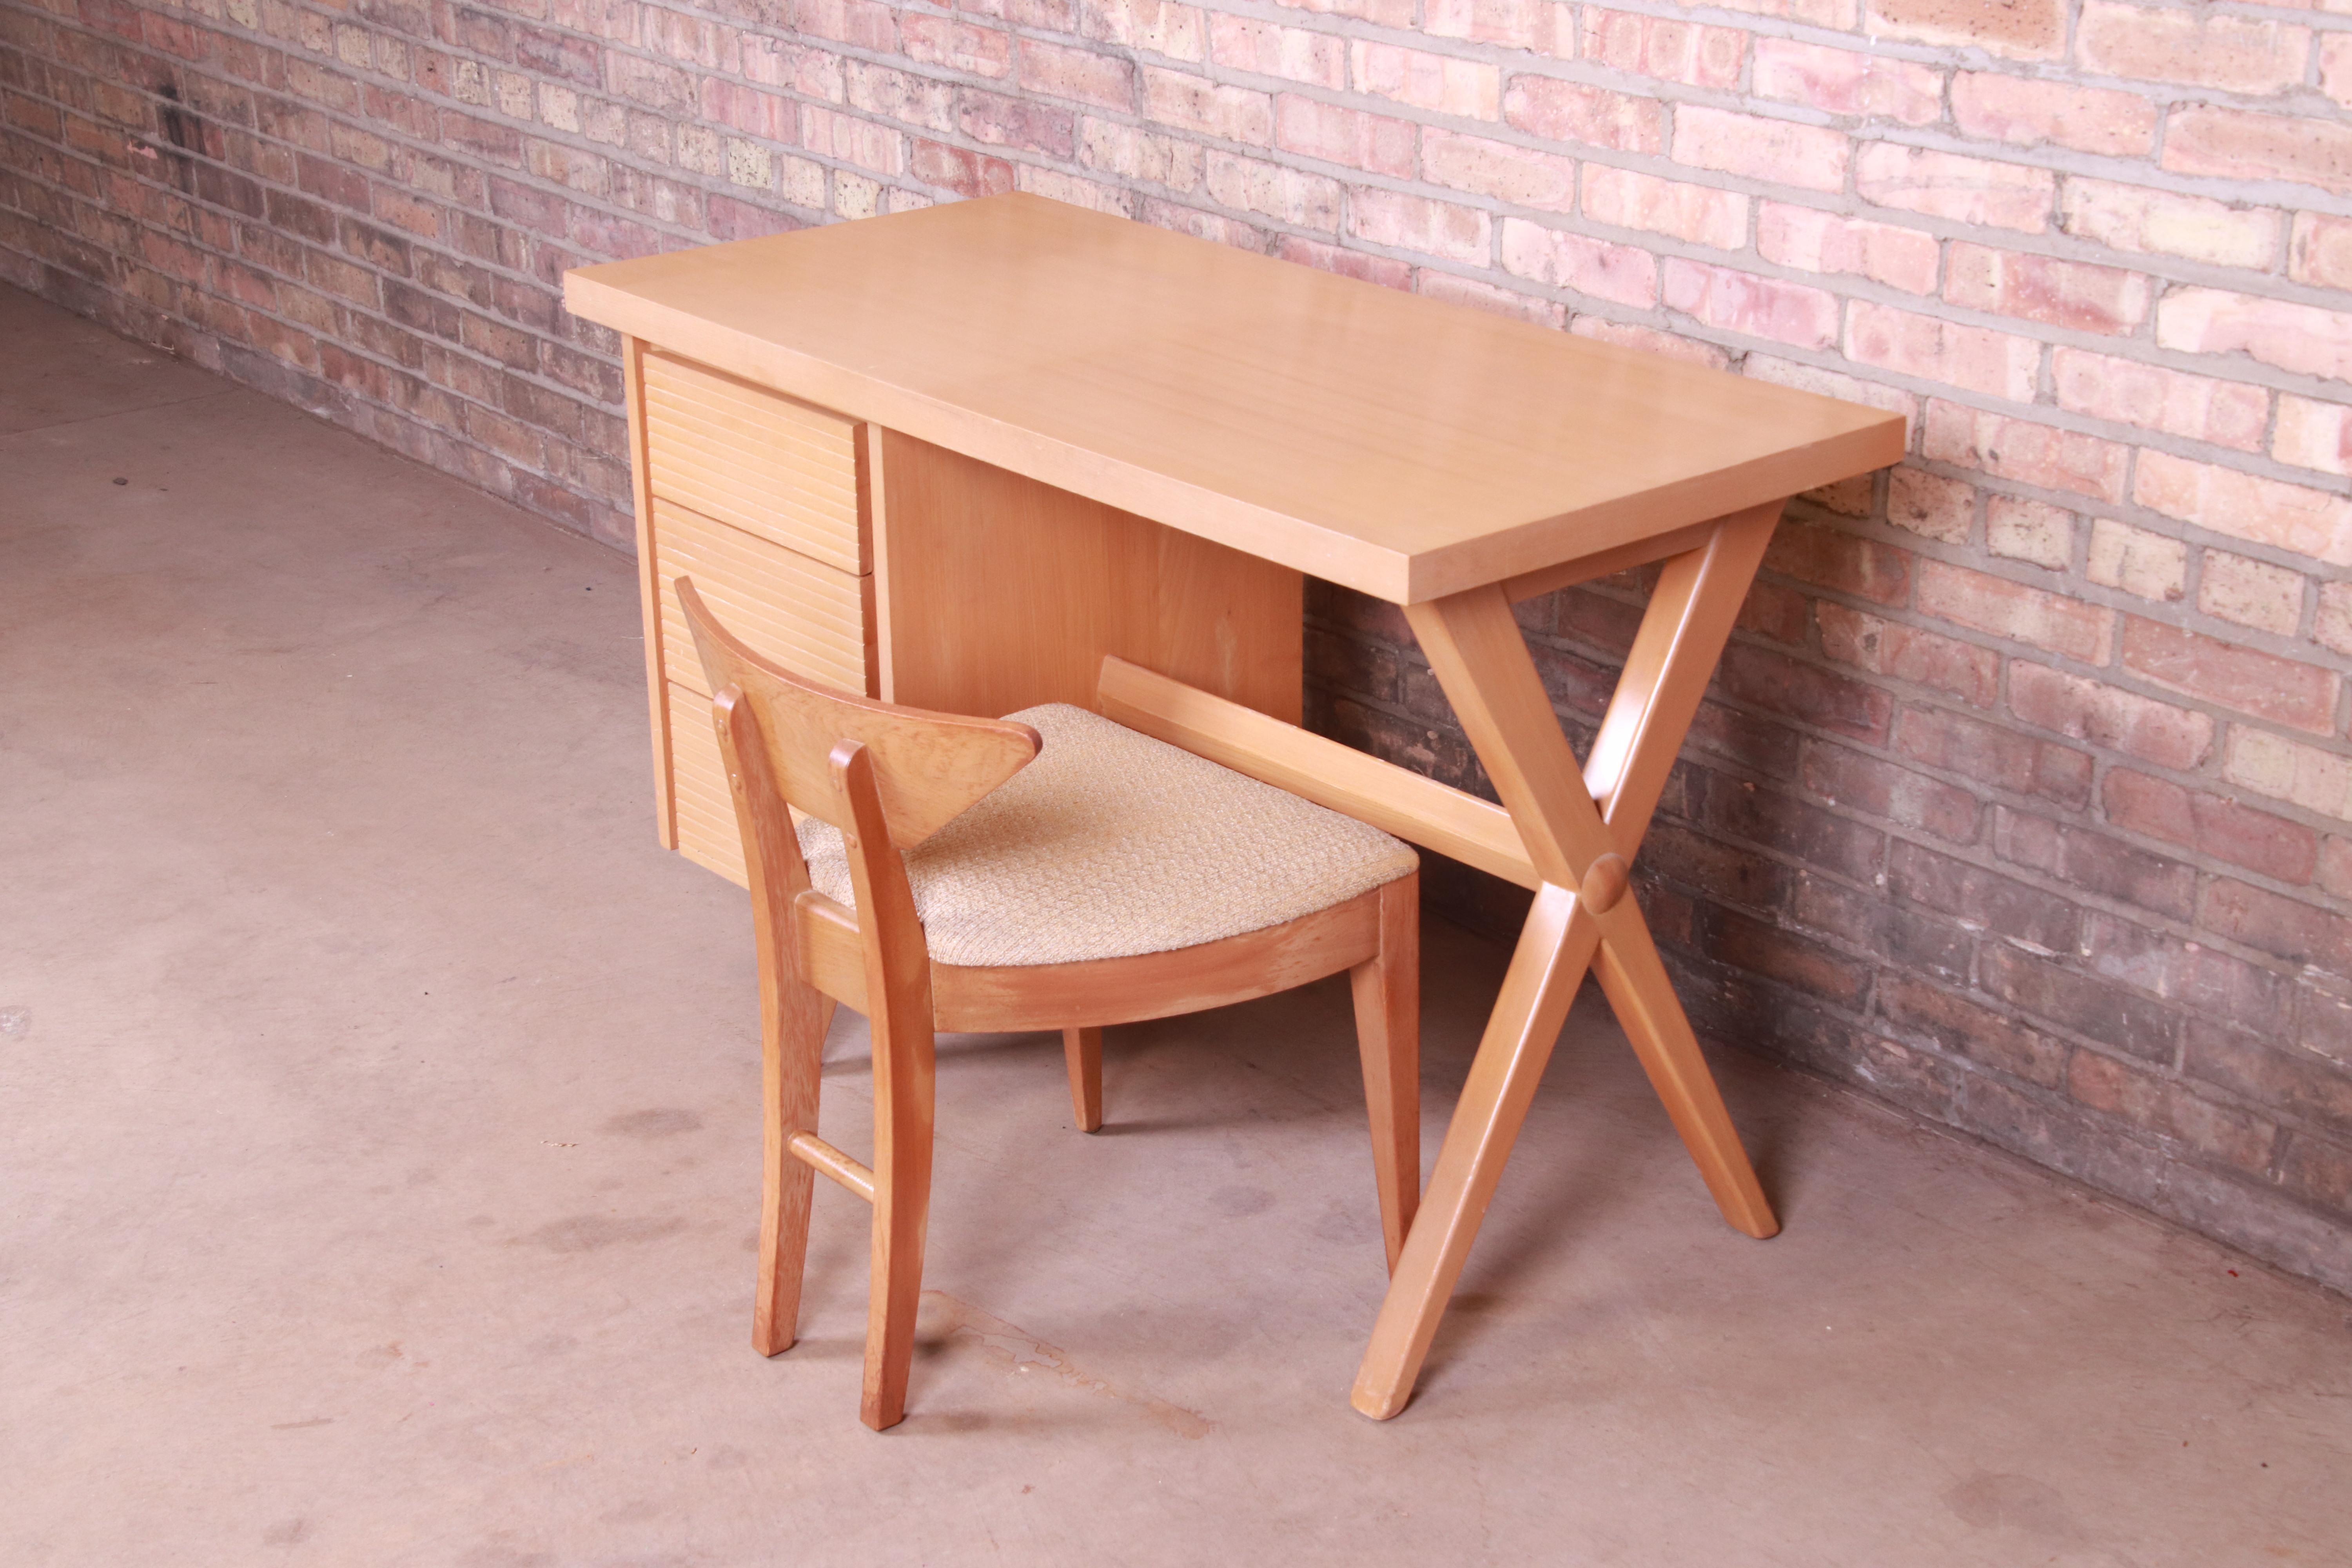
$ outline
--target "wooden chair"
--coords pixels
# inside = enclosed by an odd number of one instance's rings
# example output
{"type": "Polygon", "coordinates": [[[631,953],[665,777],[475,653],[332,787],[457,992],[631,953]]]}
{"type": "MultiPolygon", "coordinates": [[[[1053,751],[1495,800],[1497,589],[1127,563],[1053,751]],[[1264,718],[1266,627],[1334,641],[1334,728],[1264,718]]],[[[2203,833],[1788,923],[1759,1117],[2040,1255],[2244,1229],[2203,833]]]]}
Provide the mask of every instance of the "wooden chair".
{"type": "Polygon", "coordinates": [[[831,689],[777,668],[717,626],[688,577],[675,587],[701,658],[744,847],[759,959],[766,1135],[754,1348],[774,1356],[794,1342],[814,1168],[873,1204],[872,1274],[861,1417],[878,1431],[902,1419],[920,1285],[933,1142],[934,1031],[1061,1030],[1077,1125],[1100,1126],[1102,1026],[1198,1011],[1282,991],[1345,969],[1350,973],[1386,1256],[1392,1270],[1419,1196],[1417,857],[1388,835],[1075,707],[1055,704],[994,721],[901,708],[831,689]],[[866,1014],[873,1039],[876,1154],[869,1169],[817,1136],[820,1052],[834,1001],[866,1014]]]}

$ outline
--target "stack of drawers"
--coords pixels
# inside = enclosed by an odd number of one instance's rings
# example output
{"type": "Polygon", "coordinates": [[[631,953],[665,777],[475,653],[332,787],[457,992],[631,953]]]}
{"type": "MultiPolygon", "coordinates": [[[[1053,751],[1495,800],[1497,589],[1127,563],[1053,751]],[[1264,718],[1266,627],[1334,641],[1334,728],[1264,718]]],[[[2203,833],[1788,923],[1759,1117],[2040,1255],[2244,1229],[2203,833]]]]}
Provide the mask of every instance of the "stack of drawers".
{"type": "Polygon", "coordinates": [[[676,848],[698,862],[740,883],[746,879],[740,839],[710,716],[710,692],[674,592],[675,578],[689,575],[720,623],[792,671],[848,691],[876,695],[873,580],[862,425],[658,352],[643,353],[641,408],[649,518],[645,535],[661,612],[652,672],[663,713],[665,792],[676,848]]]}

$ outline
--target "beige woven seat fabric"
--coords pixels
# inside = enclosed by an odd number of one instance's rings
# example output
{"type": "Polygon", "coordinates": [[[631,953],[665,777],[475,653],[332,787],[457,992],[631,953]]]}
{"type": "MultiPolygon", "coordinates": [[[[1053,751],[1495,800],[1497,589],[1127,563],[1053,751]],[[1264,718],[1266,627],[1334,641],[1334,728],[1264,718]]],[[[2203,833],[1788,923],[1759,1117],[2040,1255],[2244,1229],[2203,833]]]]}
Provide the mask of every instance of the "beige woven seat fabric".
{"type": "MultiPolygon", "coordinates": [[[[1416,870],[1416,852],[1385,833],[1074,706],[1054,703],[1008,716],[1039,731],[1044,750],[1028,766],[906,856],[908,879],[934,961],[961,967],[1030,966],[1174,951],[1276,925],[1334,906],[1416,870]]],[[[854,909],[854,894],[840,836],[835,828],[810,817],[798,829],[814,888],[854,909]]]]}

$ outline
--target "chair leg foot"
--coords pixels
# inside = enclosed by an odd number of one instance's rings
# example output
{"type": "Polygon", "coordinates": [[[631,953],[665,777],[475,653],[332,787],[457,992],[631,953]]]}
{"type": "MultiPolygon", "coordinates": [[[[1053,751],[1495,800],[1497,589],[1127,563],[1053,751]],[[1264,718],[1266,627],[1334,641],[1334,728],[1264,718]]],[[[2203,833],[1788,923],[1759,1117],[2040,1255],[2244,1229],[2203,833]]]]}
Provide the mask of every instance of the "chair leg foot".
{"type": "Polygon", "coordinates": [[[1062,1031],[1074,1117],[1080,1131],[1092,1133],[1102,1126],[1101,1057],[1103,1030],[1099,1027],[1066,1028],[1062,1031]]]}

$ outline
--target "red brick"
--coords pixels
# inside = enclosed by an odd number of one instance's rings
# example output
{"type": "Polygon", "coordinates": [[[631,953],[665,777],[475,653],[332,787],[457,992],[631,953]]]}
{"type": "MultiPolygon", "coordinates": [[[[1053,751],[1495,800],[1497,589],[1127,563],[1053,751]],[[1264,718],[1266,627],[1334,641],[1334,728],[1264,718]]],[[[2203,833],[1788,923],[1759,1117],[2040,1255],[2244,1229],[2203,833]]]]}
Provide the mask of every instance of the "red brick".
{"type": "Polygon", "coordinates": [[[2324,735],[2335,732],[2339,681],[2335,673],[2132,616],[2126,619],[2122,648],[2122,665],[2154,683],[2202,700],[2218,703],[2289,727],[2324,735]]]}
{"type": "Polygon", "coordinates": [[[2226,797],[2190,789],[2120,767],[2107,773],[2102,790],[2103,809],[2107,820],[2126,829],[2170,842],[2291,884],[2311,881],[2318,865],[2318,836],[2302,825],[2251,808],[2226,797]]]}
{"type": "Polygon", "coordinates": [[[2001,944],[1986,944],[1981,958],[1982,989],[2027,1013],[2146,1060],[2169,1064],[2176,1053],[2182,1023],[2179,1010],[2044,958],[2001,944]]]}
{"type": "Polygon", "coordinates": [[[1806,786],[1835,805],[1849,806],[1961,845],[1973,841],[1978,832],[1979,803],[1970,794],[1904,767],[1822,742],[1807,741],[1804,752],[1803,777],[1806,786]]]}
{"type": "Polygon", "coordinates": [[[1953,304],[2086,332],[2119,334],[2131,332],[2147,316],[2150,302],[2149,279],[2137,273],[1955,241],[1948,253],[1944,297],[1953,304]]]}
{"type": "Polygon", "coordinates": [[[2199,609],[2207,615],[2284,637],[2293,636],[2301,624],[2307,580],[2301,573],[2210,548],[2204,551],[2197,603],[2199,609]]]}
{"type": "Polygon", "coordinates": [[[1839,132],[1685,103],[1677,108],[1672,156],[1676,163],[1807,189],[1835,192],[1843,190],[1852,150],[1846,137],[1839,132]]]}
{"type": "Polygon", "coordinates": [[[1823,601],[1814,606],[1824,653],[1829,658],[1872,673],[1919,684],[1988,709],[1997,702],[2000,659],[1991,650],[1823,601]]]}
{"type": "Polygon", "coordinates": [[[2109,686],[2020,660],[2010,666],[2010,710],[2020,721],[2178,771],[2193,770],[2211,753],[2215,724],[2208,715],[2175,707],[2109,686]]]}
{"type": "Polygon", "coordinates": [[[1337,91],[1346,85],[1346,40],[1329,34],[1284,26],[1256,19],[1219,13],[1209,16],[1211,58],[1220,66],[1307,83],[1337,91]]]}
{"type": "Polygon", "coordinates": [[[1800,104],[1834,115],[1890,120],[1907,125],[1931,124],[1942,117],[1942,77],[1936,69],[1915,62],[1769,37],[1758,40],[1751,82],[1756,97],[1800,104]]]}
{"type": "Polygon", "coordinates": [[[1415,7],[1412,0],[1277,0],[1277,4],[1316,13],[1362,19],[1384,27],[1405,29],[1413,26],[1415,7]]]}
{"type": "Polygon", "coordinates": [[[1421,156],[1423,177],[1429,182],[1485,195],[1522,207],[1563,213],[1574,210],[1578,166],[1571,158],[1431,127],[1423,131],[1421,156]]]}
{"type": "Polygon", "coordinates": [[[2085,0],[2077,24],[2076,52],[2080,63],[2101,74],[2211,88],[2250,95],[2273,94],[2301,83],[2309,52],[2309,33],[2306,28],[2252,17],[2085,0]]]}
{"type": "MultiPolygon", "coordinates": [[[[1739,249],[1747,243],[1748,197],[1738,193],[1668,180],[1593,163],[1584,166],[1582,206],[1586,216],[1597,223],[1658,233],[1719,249],[1739,249]]],[[[1429,163],[1428,140],[1439,132],[1424,132],[1424,167],[1429,163]]]]}
{"type": "Polygon", "coordinates": [[[1483,267],[1490,261],[1493,245],[1489,216],[1481,210],[1401,193],[1356,187],[1349,200],[1349,232],[1372,244],[1412,251],[1483,267]]]}
{"type": "Polygon", "coordinates": [[[1214,84],[1204,79],[1183,73],[1145,67],[1142,71],[1145,116],[1150,120],[1231,141],[1265,146],[1273,142],[1274,100],[1264,92],[1214,84]]]}
{"type": "Polygon", "coordinates": [[[2046,231],[2055,195],[2055,177],[2046,170],[1914,148],[1887,142],[1865,144],[1855,164],[1855,188],[1864,199],[1880,205],[1964,223],[2037,233],[2046,231]]]}
{"type": "Polygon", "coordinates": [[[1500,73],[1495,66],[1454,56],[1436,54],[1365,39],[1352,39],[1349,44],[1349,70],[1356,90],[1434,112],[1488,121],[1498,119],[1500,110],[1500,73]]]}
{"type": "Polygon", "coordinates": [[[2342,496],[2258,477],[2151,450],[2140,452],[2134,480],[2134,500],[2153,510],[2222,533],[2310,556],[2332,565],[2352,564],[2352,501],[2342,496]]]}
{"type": "Polygon", "coordinates": [[[2325,403],[2291,395],[2281,395],[2277,430],[2271,454],[2281,462],[2338,475],[2352,474],[2352,408],[2341,403],[2325,403]]]}
{"type": "Polygon", "coordinates": [[[1204,188],[1212,198],[1227,206],[1276,218],[1298,226],[1328,232],[1339,228],[1343,188],[1335,180],[1213,148],[1206,155],[1204,188]]]}
{"type": "Polygon", "coordinates": [[[2352,313],[2205,288],[2187,288],[2168,294],[2158,313],[2158,342],[2162,347],[2195,353],[2220,354],[2243,351],[2255,360],[2299,374],[2352,382],[2352,313]]]}
{"type": "Polygon", "coordinates": [[[2192,916],[2198,872],[2189,864],[2134,847],[2116,838],[2065,823],[2021,813],[1997,806],[1992,837],[1996,853],[2003,859],[2042,871],[2078,889],[2129,902],[2185,921],[2192,916]]]}
{"type": "Polygon", "coordinates": [[[1946,1050],[2048,1089],[2063,1083],[2072,1046],[1908,974],[1888,974],[1881,978],[1875,999],[1884,1016],[1895,1026],[1926,1037],[1946,1050]]]}
{"type": "Polygon", "coordinates": [[[1856,274],[1917,295],[1935,291],[1940,246],[1933,236],[1895,226],[1842,216],[1780,203],[1765,202],[1759,211],[1757,237],[1759,252],[1768,261],[1804,271],[1856,274]]]}
{"type": "Polygon", "coordinates": [[[1202,61],[1205,52],[1205,19],[1200,8],[1172,0],[1089,0],[1079,7],[1077,31],[1086,37],[1127,50],[1148,52],[1192,63],[1202,61]]]}
{"type": "Polygon", "coordinates": [[[911,143],[910,173],[918,180],[970,196],[1001,194],[1014,189],[1014,172],[1011,163],[970,150],[917,138],[911,143]]]}
{"type": "Polygon", "coordinates": [[[1874,883],[1882,868],[1887,835],[1881,830],[1781,793],[1703,771],[1691,774],[1692,820],[1716,837],[1750,842],[1822,870],[1862,883],[1874,883]]]}
{"type": "MultiPolygon", "coordinates": [[[[956,127],[966,137],[987,145],[1008,146],[1068,159],[1076,151],[1076,117],[1069,110],[1012,96],[967,88],[960,89],[955,100],[956,127]]],[[[828,112],[808,105],[803,116],[828,112]]],[[[876,163],[866,163],[878,173],[896,172],[876,163]]],[[[885,128],[875,124],[870,132],[887,133],[885,128]]],[[[810,145],[820,148],[822,143],[813,139],[810,145]]]]}
{"type": "Polygon", "coordinates": [[[1718,679],[1723,691],[1735,700],[1854,739],[1882,744],[1888,734],[1894,701],[1885,690],[1753,645],[1735,644],[1724,656],[1718,679]]]}
{"type": "Polygon", "coordinates": [[[1978,491],[1967,482],[1935,475],[1906,464],[1891,470],[1886,520],[1895,526],[1950,544],[1966,545],[1974,535],[1978,491]]]}
{"type": "Polygon", "coordinates": [[[2028,562],[2052,571],[2063,571],[2072,564],[2074,530],[2073,515],[2058,507],[2022,498],[1997,495],[1989,499],[1986,520],[1986,548],[1994,556],[2028,562]]]}
{"type": "Polygon", "coordinates": [[[1574,7],[1559,0],[1425,0],[1423,26],[1433,37],[1459,38],[1526,49],[1564,59],[1576,55],[1574,7]]]}
{"type": "Polygon", "coordinates": [[[1671,256],[1664,265],[1664,303],[1717,329],[1821,350],[1833,344],[1837,339],[1839,301],[1825,291],[1729,268],[1708,266],[1671,256]]]}
{"type": "Polygon", "coordinates": [[[1678,20],[1587,6],[1583,13],[1582,58],[1603,68],[1722,90],[1737,89],[1748,34],[1738,28],[1703,26],[1678,20]]]}
{"type": "Polygon", "coordinates": [[[1808,522],[1790,521],[1782,522],[1767,550],[1765,567],[1816,585],[1887,605],[1900,605],[1909,596],[1911,556],[1906,552],[1856,534],[1808,522]]]}
{"type": "Polygon", "coordinates": [[[1978,47],[1999,58],[2027,60],[2057,59],[2064,53],[2066,31],[2065,0],[2019,0],[2013,4],[1990,4],[1983,0],[1869,0],[1866,30],[1873,37],[1958,47],[1978,47]]]}
{"type": "Polygon", "coordinates": [[[2122,500],[2132,450],[2126,446],[2085,434],[1979,410],[1938,399],[1929,402],[1922,442],[1922,454],[1931,460],[1947,461],[2047,489],[2069,491],[2112,502],[2122,500]]]}
{"type": "Polygon", "coordinates": [[[1921,611],[2000,637],[2005,637],[2092,664],[2105,663],[2113,645],[2115,613],[2105,608],[1943,562],[1923,560],[1920,563],[1916,603],[1921,611]]]}
{"type": "Polygon", "coordinates": [[[1657,300],[1657,260],[1639,247],[1622,246],[1549,228],[1518,218],[1507,216],[1502,225],[1500,253],[1504,270],[1531,281],[1642,308],[1653,306],[1657,300]]]}
{"type": "Polygon", "coordinates": [[[2157,110],[2148,100],[2137,94],[1993,73],[1964,72],[1955,76],[1950,88],[1954,121],[1966,135],[2021,146],[2056,145],[2089,153],[2123,157],[2143,156],[2154,150],[2157,110]]]}
{"type": "Polygon", "coordinates": [[[1034,38],[1021,40],[1017,77],[1023,89],[1054,98],[1075,100],[1121,110],[1132,109],[1135,98],[1132,65],[1124,60],[1082,49],[1063,47],[1034,38]]]}
{"type": "Polygon", "coordinates": [[[2295,216],[2289,255],[2289,276],[2297,281],[2334,289],[2352,289],[2352,220],[2311,213],[2297,213],[2295,216]]]}
{"type": "Polygon", "coordinates": [[[1790,935],[1775,924],[1766,924],[1727,910],[1717,909],[1707,921],[1708,936],[1703,944],[1711,956],[1732,966],[1841,1002],[1852,1003],[1862,995],[1869,984],[1870,966],[1820,945],[1790,935]]]}
{"type": "Polygon", "coordinates": [[[2075,946],[2082,913],[2071,900],[1909,842],[1897,840],[1889,847],[1886,885],[1892,898],[1956,917],[1965,925],[2045,953],[2071,952],[2075,946]]]}
{"type": "Polygon", "coordinates": [[[2042,796],[2065,805],[2079,806],[2089,799],[2093,759],[2085,752],[1947,710],[1906,705],[1897,721],[1895,749],[1920,763],[2017,793],[2042,796]]]}
{"type": "Polygon", "coordinates": [[[2210,931],[2297,963],[2310,964],[2337,975],[2352,970],[2352,921],[2335,912],[2235,880],[2216,878],[2205,892],[2201,922],[2210,931]]]}
{"type": "Polygon", "coordinates": [[[2074,1054],[2070,1066],[2068,1090],[2078,1102],[2179,1142],[2228,1166],[2256,1175],[2267,1173],[2278,1129],[2269,1121],[2198,1097],[2187,1087],[2092,1051],[2074,1054]]]}
{"type": "Polygon", "coordinates": [[[1416,134],[1412,123],[1285,93],[1276,101],[1276,144],[1284,150],[1375,173],[1408,178],[1413,172],[1416,134]]]}
{"type": "Polygon", "coordinates": [[[2264,115],[2216,107],[2191,107],[2173,110],[2167,128],[2161,167],[2172,173],[2258,181],[2277,180],[2305,184],[2339,193],[2352,191],[2352,125],[2326,121],[2315,117],[2264,115]]]}
{"type": "Polygon", "coordinates": [[[2053,374],[2058,405],[2074,412],[2248,451],[2259,451],[2269,414],[2269,393],[2263,387],[2181,372],[2063,346],[2053,353],[2053,374]]]}
{"type": "Polygon", "coordinates": [[[1664,144],[1664,107],[1656,100],[1553,79],[1522,75],[1510,79],[1503,102],[1504,119],[1514,128],[1549,141],[1572,142],[1617,151],[1655,153],[1664,144]]]}
{"type": "Polygon", "coordinates": [[[2041,357],[2040,345],[2032,339],[1958,323],[1865,300],[1855,300],[1848,309],[1844,353],[1855,362],[2022,403],[2033,400],[2041,357]]]}

